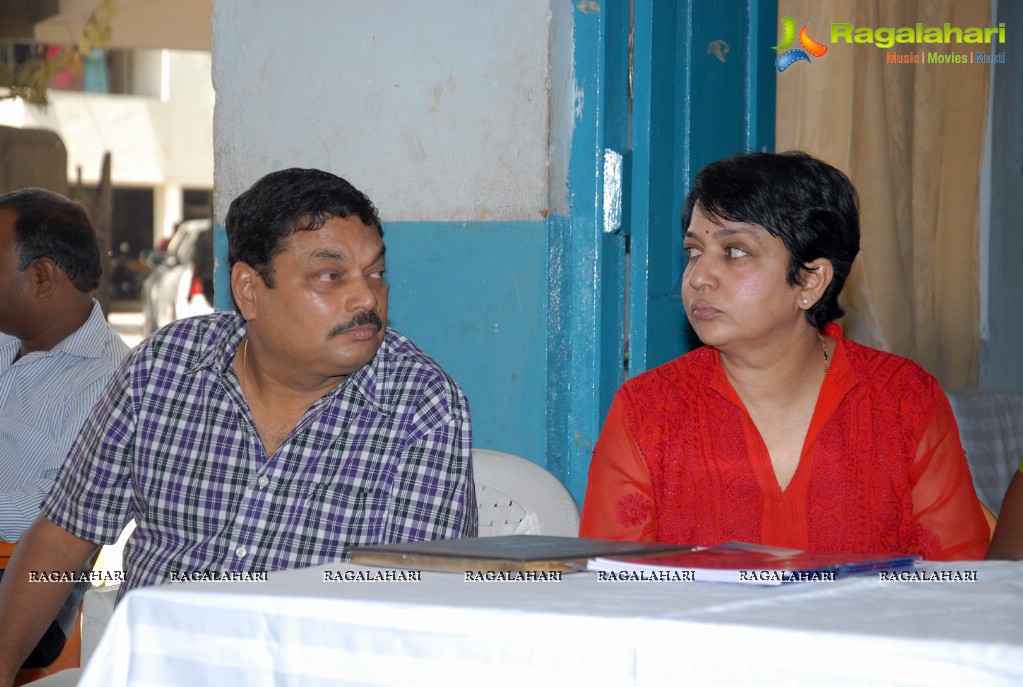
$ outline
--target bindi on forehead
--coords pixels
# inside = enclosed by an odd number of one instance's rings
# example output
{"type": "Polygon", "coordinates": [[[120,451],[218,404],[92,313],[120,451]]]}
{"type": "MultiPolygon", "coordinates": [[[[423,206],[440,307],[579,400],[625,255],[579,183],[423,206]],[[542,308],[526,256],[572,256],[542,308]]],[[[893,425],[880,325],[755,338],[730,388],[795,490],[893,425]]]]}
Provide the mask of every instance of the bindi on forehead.
{"type": "Polygon", "coordinates": [[[762,240],[762,236],[765,232],[758,227],[750,225],[742,225],[726,226],[709,221],[705,224],[702,224],[694,230],[692,226],[686,233],[686,238],[702,238],[720,240],[724,240],[734,236],[746,236],[758,242],[762,240]]]}

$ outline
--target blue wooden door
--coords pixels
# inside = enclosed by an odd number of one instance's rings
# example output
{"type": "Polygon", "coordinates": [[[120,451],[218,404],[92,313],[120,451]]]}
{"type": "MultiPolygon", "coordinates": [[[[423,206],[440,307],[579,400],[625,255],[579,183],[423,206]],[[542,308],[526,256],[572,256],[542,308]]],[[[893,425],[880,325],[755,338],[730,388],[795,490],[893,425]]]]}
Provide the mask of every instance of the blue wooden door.
{"type": "Polygon", "coordinates": [[[551,332],[548,395],[548,467],[558,474],[581,503],[591,452],[614,394],[625,378],[679,356],[696,345],[679,299],[683,261],[679,210],[693,174],[707,162],[742,151],[774,147],[774,52],[777,0],[746,0],[739,2],[640,0],[613,2],[577,2],[574,11],[575,86],[581,95],[572,141],[569,183],[570,217],[551,219],[551,332]]]}
{"type": "Polygon", "coordinates": [[[629,220],[629,376],[671,360],[699,344],[687,322],[680,298],[683,258],[680,222],[681,206],[694,174],[709,162],[743,151],[774,149],[775,72],[774,68],[777,4],[774,0],[718,3],[697,0],[676,3],[657,0],[636,0],[634,15],[634,65],[632,111],[632,171],[629,220]]]}

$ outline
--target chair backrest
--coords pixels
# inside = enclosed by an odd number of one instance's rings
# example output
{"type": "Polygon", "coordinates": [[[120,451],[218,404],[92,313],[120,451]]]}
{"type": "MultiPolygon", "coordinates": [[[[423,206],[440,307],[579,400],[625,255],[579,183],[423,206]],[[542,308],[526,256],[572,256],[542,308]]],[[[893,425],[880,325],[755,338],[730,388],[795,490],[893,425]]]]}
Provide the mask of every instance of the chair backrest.
{"type": "Polygon", "coordinates": [[[1023,394],[1004,392],[972,391],[950,391],[946,393],[953,410],[978,497],[997,516],[1010,481],[1016,472],[1020,457],[1023,453],[1023,394]]]}
{"type": "Polygon", "coordinates": [[[516,534],[538,534],[556,536],[578,536],[579,508],[571,494],[554,475],[542,467],[524,458],[510,454],[486,449],[473,449],[473,465],[479,520],[479,536],[492,536],[516,534]]]}

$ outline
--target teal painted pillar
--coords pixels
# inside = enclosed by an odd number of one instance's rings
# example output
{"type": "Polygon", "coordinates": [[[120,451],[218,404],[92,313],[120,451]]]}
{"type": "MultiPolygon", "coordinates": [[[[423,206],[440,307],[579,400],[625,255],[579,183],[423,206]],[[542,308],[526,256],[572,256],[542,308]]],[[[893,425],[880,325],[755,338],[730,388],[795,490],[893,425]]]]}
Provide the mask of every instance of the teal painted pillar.
{"type": "Polygon", "coordinates": [[[214,223],[214,258],[215,262],[214,285],[214,306],[216,310],[225,310],[234,308],[230,284],[230,271],[228,265],[228,243],[225,228],[222,220],[214,223]]]}

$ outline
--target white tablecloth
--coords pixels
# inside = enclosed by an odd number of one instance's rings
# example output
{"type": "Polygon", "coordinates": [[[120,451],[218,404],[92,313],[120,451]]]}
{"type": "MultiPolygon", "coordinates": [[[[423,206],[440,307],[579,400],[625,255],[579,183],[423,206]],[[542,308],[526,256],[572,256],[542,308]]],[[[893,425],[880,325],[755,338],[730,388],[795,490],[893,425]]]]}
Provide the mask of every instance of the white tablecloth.
{"type": "Polygon", "coordinates": [[[947,686],[1023,685],[1023,563],[978,562],[953,567],[927,563],[926,568],[977,571],[977,582],[884,581],[872,576],[771,588],[686,582],[601,582],[594,573],[565,574],[560,582],[466,581],[462,573],[423,573],[419,582],[324,582],[324,570],[380,570],[345,565],[272,573],[268,582],[178,584],[134,591],[120,603],[80,684],[85,687],[180,685],[190,687],[364,685],[513,685],[520,687],[555,685],[906,685],[947,686]]]}

